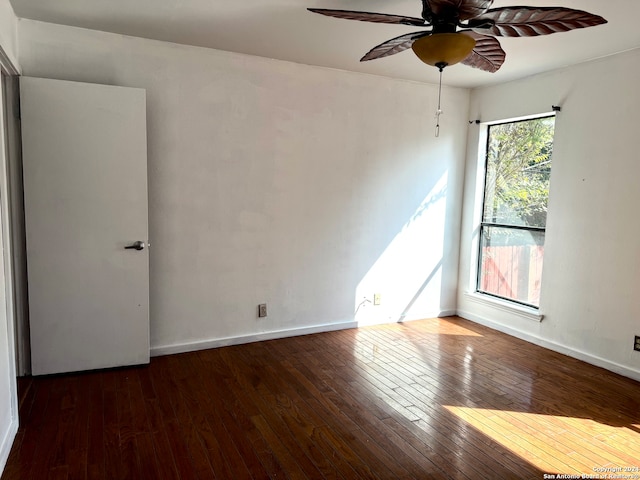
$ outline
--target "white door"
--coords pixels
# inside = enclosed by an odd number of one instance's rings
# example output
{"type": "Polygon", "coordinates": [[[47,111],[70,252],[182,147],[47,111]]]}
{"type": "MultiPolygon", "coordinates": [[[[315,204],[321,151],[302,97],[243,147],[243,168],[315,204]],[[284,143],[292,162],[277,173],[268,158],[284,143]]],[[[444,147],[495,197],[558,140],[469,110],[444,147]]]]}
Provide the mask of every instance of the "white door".
{"type": "Polygon", "coordinates": [[[146,99],[145,90],[47,79],[22,77],[20,82],[26,238],[32,373],[38,375],[149,363],[149,303],[146,144],[146,99]],[[136,243],[144,249],[124,248],[136,243]]]}

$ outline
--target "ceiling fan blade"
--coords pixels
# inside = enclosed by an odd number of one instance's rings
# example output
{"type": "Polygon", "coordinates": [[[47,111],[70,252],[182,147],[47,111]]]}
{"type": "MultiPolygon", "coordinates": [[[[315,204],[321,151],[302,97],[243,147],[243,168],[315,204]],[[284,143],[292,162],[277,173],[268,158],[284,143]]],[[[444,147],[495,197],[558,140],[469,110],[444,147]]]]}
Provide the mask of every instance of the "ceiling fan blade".
{"type": "Polygon", "coordinates": [[[422,26],[426,25],[425,20],[421,18],[377,13],[342,10],[338,10],[314,8],[308,8],[309,11],[320,14],[337,18],[362,21],[378,23],[395,24],[422,26]]]}
{"type": "Polygon", "coordinates": [[[494,73],[499,70],[505,60],[506,55],[499,42],[495,37],[479,34],[469,30],[459,32],[469,36],[476,40],[476,44],[471,54],[460,63],[489,72],[494,73]]]}
{"type": "Polygon", "coordinates": [[[493,2],[493,0],[426,0],[427,3],[432,13],[437,17],[451,17],[453,13],[461,21],[467,20],[481,15],[489,9],[493,2]]]}
{"type": "Polygon", "coordinates": [[[375,47],[362,57],[360,61],[367,61],[381,58],[398,53],[410,48],[417,39],[430,35],[432,31],[421,31],[402,35],[389,40],[375,47]]]}
{"type": "Polygon", "coordinates": [[[583,11],[561,7],[505,7],[489,10],[478,19],[478,21],[487,19],[495,21],[495,25],[488,28],[479,28],[475,29],[478,33],[509,37],[526,37],[544,35],[600,25],[608,22],[600,16],[583,11]]]}

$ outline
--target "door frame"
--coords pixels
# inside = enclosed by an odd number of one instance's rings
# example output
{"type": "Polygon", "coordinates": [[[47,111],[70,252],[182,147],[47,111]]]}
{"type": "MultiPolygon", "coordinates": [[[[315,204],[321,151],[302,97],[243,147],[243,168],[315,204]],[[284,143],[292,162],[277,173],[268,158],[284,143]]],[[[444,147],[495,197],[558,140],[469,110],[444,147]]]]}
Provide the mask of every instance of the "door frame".
{"type": "Polygon", "coordinates": [[[6,194],[0,194],[0,208],[3,214],[2,235],[4,245],[5,279],[7,287],[8,311],[8,321],[11,325],[10,340],[13,352],[15,376],[22,376],[30,374],[30,347],[26,269],[26,249],[25,245],[24,208],[22,181],[21,142],[19,104],[19,81],[20,71],[0,45],[0,71],[2,75],[2,86],[0,101],[3,102],[2,139],[3,150],[0,154],[0,189],[6,194]]]}
{"type": "Polygon", "coordinates": [[[2,78],[3,103],[5,107],[4,112],[5,158],[0,167],[0,189],[7,194],[0,193],[0,207],[4,216],[2,232],[5,249],[5,274],[12,291],[7,293],[12,302],[12,318],[14,322],[16,373],[20,376],[31,374],[28,308],[27,275],[24,208],[23,192],[19,98],[19,76],[3,73],[2,78]]]}
{"type": "Polygon", "coordinates": [[[18,416],[17,372],[18,329],[15,312],[14,283],[13,267],[14,263],[12,243],[13,226],[10,217],[10,201],[11,203],[8,170],[8,164],[11,160],[11,151],[9,137],[10,126],[13,116],[10,104],[5,100],[10,98],[11,82],[17,83],[18,71],[0,45],[0,71],[2,78],[0,85],[0,101],[2,105],[0,120],[0,209],[2,217],[0,228],[4,269],[0,274],[4,276],[5,286],[7,333],[9,356],[9,375],[11,398],[11,421],[14,429],[13,436],[17,430],[18,416]]]}

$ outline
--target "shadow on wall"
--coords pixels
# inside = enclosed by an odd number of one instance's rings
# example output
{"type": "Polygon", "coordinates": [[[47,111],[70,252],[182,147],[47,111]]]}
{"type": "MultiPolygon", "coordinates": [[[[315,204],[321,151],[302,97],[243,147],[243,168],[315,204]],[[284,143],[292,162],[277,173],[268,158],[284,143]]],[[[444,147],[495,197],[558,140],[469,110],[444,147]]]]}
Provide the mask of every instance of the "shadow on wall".
{"type": "Polygon", "coordinates": [[[445,239],[448,173],[445,172],[392,241],[357,285],[355,296],[355,319],[359,326],[408,320],[430,316],[437,316],[441,309],[442,279],[442,268],[445,251],[445,239]],[[379,303],[373,298],[379,294],[379,303]]]}

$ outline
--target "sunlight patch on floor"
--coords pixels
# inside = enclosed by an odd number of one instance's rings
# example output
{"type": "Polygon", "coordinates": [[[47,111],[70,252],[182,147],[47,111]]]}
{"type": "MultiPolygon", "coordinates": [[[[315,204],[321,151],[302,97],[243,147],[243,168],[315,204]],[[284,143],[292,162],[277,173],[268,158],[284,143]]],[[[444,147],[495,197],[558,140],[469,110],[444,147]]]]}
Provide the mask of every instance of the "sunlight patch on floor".
{"type": "MultiPolygon", "coordinates": [[[[594,475],[598,473],[608,471],[598,469],[615,468],[630,469],[640,466],[640,433],[623,426],[612,426],[589,419],[467,407],[445,406],[444,408],[469,424],[496,442],[543,471],[564,474],[594,475]]],[[[627,473],[634,473],[627,469],[627,473]]]]}
{"type": "MultiPolygon", "coordinates": [[[[451,322],[439,320],[437,321],[426,323],[420,323],[419,332],[422,333],[440,335],[451,335],[477,337],[482,337],[484,336],[471,330],[455,324],[451,322]]],[[[406,325],[410,328],[412,327],[411,322],[406,325]]]]}

